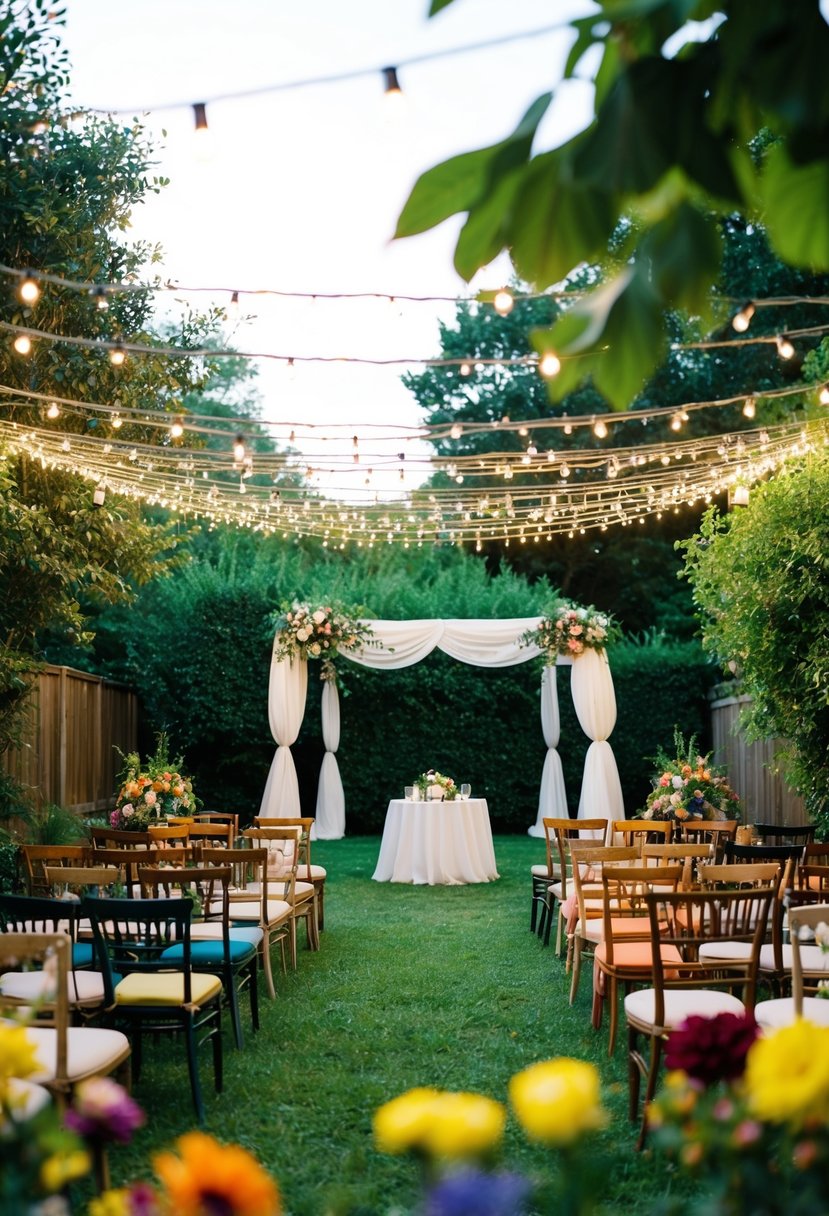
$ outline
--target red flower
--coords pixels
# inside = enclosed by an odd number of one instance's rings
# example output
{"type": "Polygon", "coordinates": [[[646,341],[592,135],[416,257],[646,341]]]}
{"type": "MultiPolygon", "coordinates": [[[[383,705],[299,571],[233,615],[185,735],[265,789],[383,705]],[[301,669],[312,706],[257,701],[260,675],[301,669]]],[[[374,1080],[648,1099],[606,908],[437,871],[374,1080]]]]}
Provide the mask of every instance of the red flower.
{"type": "Polygon", "coordinates": [[[667,1068],[683,1070],[690,1077],[708,1086],[722,1080],[733,1080],[743,1074],[747,1052],[758,1036],[759,1029],[752,1013],[743,1014],[722,1013],[713,1017],[689,1016],[668,1038],[665,1057],[667,1068]]]}

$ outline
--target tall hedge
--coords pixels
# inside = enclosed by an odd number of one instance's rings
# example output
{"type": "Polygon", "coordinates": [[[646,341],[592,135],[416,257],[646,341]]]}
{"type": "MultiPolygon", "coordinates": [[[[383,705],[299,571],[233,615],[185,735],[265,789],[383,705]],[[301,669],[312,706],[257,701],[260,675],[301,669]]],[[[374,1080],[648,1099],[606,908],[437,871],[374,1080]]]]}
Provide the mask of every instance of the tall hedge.
{"type": "MultiPolygon", "coordinates": [[[[462,555],[425,555],[419,571],[384,555],[363,565],[307,564],[304,557],[240,561],[237,553],[215,565],[205,561],[143,593],[138,611],[120,623],[127,634],[131,668],[147,713],[147,747],[153,730],[168,730],[174,752],[182,752],[207,807],[256,814],[274,749],[266,714],[271,636],[268,615],[284,598],[325,598],[326,576],[330,594],[354,600],[357,585],[371,615],[405,618],[419,616],[517,616],[538,614],[550,589],[529,586],[511,574],[489,580],[480,564],[462,555]],[[348,597],[337,577],[347,573],[348,597]]],[[[379,832],[388,800],[430,765],[465,781],[489,799],[495,830],[524,831],[535,819],[545,747],[540,724],[540,665],[536,661],[505,669],[471,668],[437,653],[411,668],[374,672],[340,660],[343,687],[340,765],[346,793],[348,832],[379,832]]],[[[611,657],[619,714],[611,742],[616,752],[628,814],[642,805],[649,787],[650,759],[659,747],[671,744],[674,724],[706,741],[709,667],[698,644],[648,641],[616,645],[611,657]]],[[[304,811],[313,815],[322,754],[318,667],[311,663],[307,712],[294,750],[304,811]]],[[[562,721],[561,751],[571,810],[576,809],[587,740],[576,721],[569,690],[569,668],[557,669],[562,721]]]]}

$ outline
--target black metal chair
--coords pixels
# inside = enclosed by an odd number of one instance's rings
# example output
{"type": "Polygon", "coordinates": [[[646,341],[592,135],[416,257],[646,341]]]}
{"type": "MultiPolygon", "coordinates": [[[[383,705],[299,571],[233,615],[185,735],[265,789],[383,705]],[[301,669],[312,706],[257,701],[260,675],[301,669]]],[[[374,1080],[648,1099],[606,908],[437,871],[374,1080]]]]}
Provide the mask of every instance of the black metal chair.
{"type": "Polygon", "coordinates": [[[803,846],[814,841],[816,830],[816,824],[792,826],[794,825],[757,823],[753,825],[758,836],[767,844],[787,844],[803,846]]]}
{"type": "Polygon", "coordinates": [[[204,1032],[203,1042],[212,1041],[215,1092],[222,1091],[223,1071],[221,1012],[222,981],[215,973],[193,971],[190,926],[193,903],[190,898],[130,899],[110,899],[88,896],[81,901],[81,914],[89,918],[93,929],[98,965],[103,973],[106,989],[106,1006],[101,1016],[107,1023],[125,1031],[132,1045],[135,1078],[141,1073],[143,1033],[184,1033],[193,1106],[201,1123],[205,1118],[196,1054],[198,1032],[204,1032]],[[173,945],[181,945],[181,954],[174,971],[164,952],[173,945]]]}

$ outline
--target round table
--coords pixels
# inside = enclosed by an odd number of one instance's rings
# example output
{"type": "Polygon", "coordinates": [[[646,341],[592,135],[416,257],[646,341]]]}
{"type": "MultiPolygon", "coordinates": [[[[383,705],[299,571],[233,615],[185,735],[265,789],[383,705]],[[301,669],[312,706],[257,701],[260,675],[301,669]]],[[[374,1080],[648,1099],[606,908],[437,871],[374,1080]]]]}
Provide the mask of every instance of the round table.
{"type": "Polygon", "coordinates": [[[454,885],[488,882],[498,877],[486,799],[471,798],[452,802],[391,800],[388,807],[374,880],[431,885],[454,885]]]}

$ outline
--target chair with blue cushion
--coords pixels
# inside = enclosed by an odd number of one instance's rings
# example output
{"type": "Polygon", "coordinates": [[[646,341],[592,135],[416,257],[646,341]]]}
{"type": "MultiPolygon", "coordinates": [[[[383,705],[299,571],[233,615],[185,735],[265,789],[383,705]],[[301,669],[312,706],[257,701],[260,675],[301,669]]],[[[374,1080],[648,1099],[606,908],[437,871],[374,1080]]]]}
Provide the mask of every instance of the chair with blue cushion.
{"type": "Polygon", "coordinates": [[[190,898],[116,899],[88,896],[81,900],[81,914],[89,918],[93,931],[98,963],[105,977],[107,1005],[100,1016],[110,1025],[124,1029],[132,1043],[135,1077],[140,1074],[144,1033],[165,1034],[183,1032],[193,1105],[200,1123],[204,1120],[204,1108],[197,1062],[197,1041],[212,1043],[215,1092],[222,1091],[223,1070],[221,1011],[222,1007],[222,979],[209,971],[193,970],[190,929],[193,904],[190,898]],[[174,945],[181,945],[181,955],[173,968],[164,952],[174,945]]]}
{"type": "MultiPolygon", "coordinates": [[[[186,869],[174,877],[180,892],[198,901],[201,923],[215,923],[221,926],[221,936],[211,940],[195,940],[191,929],[191,956],[193,964],[201,971],[216,974],[221,978],[230,1012],[236,1047],[244,1046],[239,1005],[239,992],[244,988],[248,989],[252,1027],[255,1033],[259,1028],[258,997],[258,945],[246,935],[231,934],[229,918],[229,888],[232,868],[228,865],[186,869]]],[[[141,888],[150,897],[170,896],[171,872],[168,868],[141,867],[138,873],[141,888]]],[[[177,941],[162,952],[162,958],[176,964],[183,958],[184,944],[177,941]]]]}

